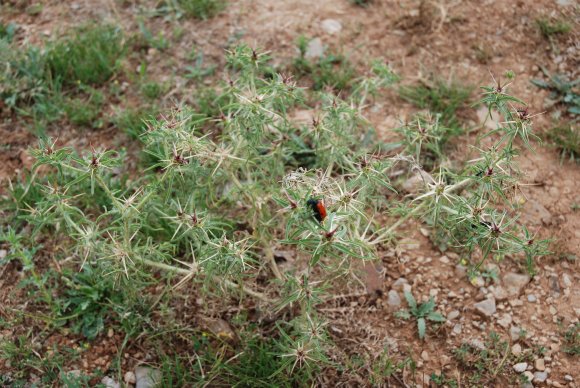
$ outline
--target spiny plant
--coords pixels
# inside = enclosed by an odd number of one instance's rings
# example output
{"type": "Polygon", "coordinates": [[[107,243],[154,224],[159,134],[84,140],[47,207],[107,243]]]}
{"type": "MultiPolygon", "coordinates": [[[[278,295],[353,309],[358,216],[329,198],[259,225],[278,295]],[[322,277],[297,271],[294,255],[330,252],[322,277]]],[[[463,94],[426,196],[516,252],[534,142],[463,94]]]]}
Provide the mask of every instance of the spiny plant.
{"type": "MultiPolygon", "coordinates": [[[[324,367],[332,368],[336,361],[331,357],[334,346],[317,307],[353,277],[360,261],[377,259],[379,248],[396,240],[396,230],[413,215],[453,236],[456,246],[464,250],[475,271],[488,256],[529,255],[533,258],[543,254],[544,243],[518,224],[517,209],[511,206],[510,197],[517,189],[520,175],[515,165],[517,138],[528,147],[533,136],[530,116],[520,113],[522,102],[506,93],[507,84],[484,87],[482,102],[491,111],[499,111],[506,120],[494,131],[486,134],[490,144],[474,148],[480,155],[458,173],[441,168],[426,176],[422,189],[411,202],[396,196],[388,177],[393,167],[407,166],[411,170],[423,170],[418,161],[426,150],[420,145],[413,154],[385,155],[375,143],[366,140],[373,131],[356,107],[398,78],[386,64],[376,61],[368,74],[353,81],[353,93],[348,102],[326,91],[313,96],[319,101],[309,123],[297,123],[292,120],[292,108],[304,106],[306,91],[296,86],[290,76],[271,72],[268,56],[246,46],[238,46],[227,53],[226,80],[218,90],[220,115],[215,122],[184,106],[147,122],[147,129],[139,136],[145,155],[139,176],[126,177],[128,161],[124,153],[99,147],[79,151],[58,145],[57,141],[42,137],[37,148],[30,151],[36,159],[32,178],[24,184],[27,189],[12,190],[11,223],[19,236],[26,235],[27,241],[34,241],[47,234],[62,240],[76,265],[113,278],[114,288],[146,292],[142,282],[160,271],[179,277],[175,287],[193,284],[208,297],[217,294],[228,298],[268,305],[277,322],[270,335],[275,342],[271,348],[279,361],[274,380],[299,375],[310,381],[324,367]],[[297,257],[290,268],[281,269],[273,251],[279,247],[293,247],[297,257]],[[394,207],[401,218],[389,226],[384,224],[384,216],[394,207]]],[[[427,309],[427,317],[439,317],[427,309]]]]}
{"type": "Polygon", "coordinates": [[[404,309],[397,312],[395,316],[407,320],[413,317],[417,322],[417,327],[419,338],[424,339],[426,334],[427,320],[439,323],[445,322],[445,317],[439,312],[435,311],[435,302],[432,297],[426,302],[418,304],[411,292],[405,290],[404,295],[410,309],[404,309]]]}

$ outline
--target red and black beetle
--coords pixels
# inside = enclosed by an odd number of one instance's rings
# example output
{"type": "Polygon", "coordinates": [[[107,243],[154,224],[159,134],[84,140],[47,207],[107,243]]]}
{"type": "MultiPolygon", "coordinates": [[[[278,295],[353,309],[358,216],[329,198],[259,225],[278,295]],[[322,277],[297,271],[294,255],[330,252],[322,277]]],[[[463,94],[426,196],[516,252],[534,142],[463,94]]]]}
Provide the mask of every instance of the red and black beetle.
{"type": "Polygon", "coordinates": [[[327,214],[326,208],[323,201],[320,199],[316,199],[312,198],[307,201],[307,205],[310,207],[314,214],[314,217],[320,222],[321,222],[326,218],[327,214]]]}

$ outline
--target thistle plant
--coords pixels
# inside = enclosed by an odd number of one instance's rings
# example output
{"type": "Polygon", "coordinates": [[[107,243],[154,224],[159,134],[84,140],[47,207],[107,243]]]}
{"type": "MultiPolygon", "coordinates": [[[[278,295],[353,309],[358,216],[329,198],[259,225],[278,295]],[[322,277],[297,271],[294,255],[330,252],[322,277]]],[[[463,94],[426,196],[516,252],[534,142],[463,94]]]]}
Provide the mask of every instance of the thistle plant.
{"type": "Polygon", "coordinates": [[[273,305],[277,319],[284,316],[286,321],[278,324],[279,354],[282,366],[278,373],[292,374],[303,368],[308,375],[328,361],[331,342],[316,307],[356,273],[360,260],[377,260],[379,247],[396,240],[396,230],[412,215],[452,237],[456,248],[466,252],[476,271],[486,257],[525,254],[530,262],[545,252],[545,241],[539,240],[518,223],[517,208],[510,204],[522,178],[515,164],[517,139],[531,148],[532,126],[530,118],[519,113],[523,102],[507,94],[506,86],[485,87],[481,103],[505,117],[501,126],[485,135],[490,144],[473,147],[479,155],[459,172],[437,166],[426,173],[421,164],[425,152],[440,150],[438,130],[425,136],[419,124],[405,129],[414,140],[396,156],[387,155],[366,139],[371,131],[358,106],[398,79],[389,67],[376,61],[367,77],[358,78],[348,101],[324,92],[316,94],[318,104],[309,123],[296,123],[292,118],[293,108],[306,108],[306,90],[297,87],[290,76],[271,72],[268,55],[241,45],[228,53],[223,84],[219,87],[220,115],[210,118],[185,106],[147,122],[147,130],[139,136],[144,152],[139,175],[126,174],[127,154],[96,147],[79,152],[70,148],[59,148],[56,139],[42,139],[32,154],[36,159],[29,190],[13,190],[14,220],[21,233],[27,233],[24,224],[30,225],[30,239],[46,233],[70,243],[78,269],[87,268],[113,278],[117,287],[131,287],[136,279],[146,279],[156,270],[180,276],[175,287],[193,283],[206,292],[273,305]],[[425,180],[423,189],[409,203],[397,194],[388,176],[395,164],[424,171],[425,180]],[[291,268],[281,269],[273,253],[280,247],[292,247],[297,255],[291,268]],[[398,221],[384,226],[384,215],[394,208],[407,209],[398,221]],[[312,200],[324,207],[324,214],[313,212],[312,200]]]}

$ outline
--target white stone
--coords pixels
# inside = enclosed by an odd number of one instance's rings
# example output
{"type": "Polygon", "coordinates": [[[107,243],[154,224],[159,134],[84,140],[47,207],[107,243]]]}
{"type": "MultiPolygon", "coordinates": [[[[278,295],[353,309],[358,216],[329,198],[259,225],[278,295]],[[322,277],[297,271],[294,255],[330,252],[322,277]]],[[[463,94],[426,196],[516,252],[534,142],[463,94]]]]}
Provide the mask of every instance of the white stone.
{"type": "Polygon", "coordinates": [[[513,367],[514,371],[515,371],[518,373],[522,373],[526,370],[528,365],[526,362],[522,362],[522,363],[515,364],[513,367]]]}
{"type": "Polygon", "coordinates": [[[332,19],[326,19],[322,21],[321,26],[324,31],[329,34],[335,34],[341,31],[342,29],[342,25],[338,20],[332,19]]]}
{"type": "Polygon", "coordinates": [[[325,49],[323,45],[322,40],[319,38],[314,38],[308,43],[307,48],[305,54],[305,58],[310,59],[314,59],[322,57],[324,53],[325,49]]]}
{"type": "Polygon", "coordinates": [[[475,307],[476,311],[485,316],[489,317],[493,315],[496,311],[496,307],[495,300],[496,299],[490,298],[474,304],[474,309],[475,307]]]}
{"type": "Polygon", "coordinates": [[[135,368],[136,388],[153,388],[159,384],[161,380],[161,373],[159,370],[149,367],[139,366],[135,368]]]}

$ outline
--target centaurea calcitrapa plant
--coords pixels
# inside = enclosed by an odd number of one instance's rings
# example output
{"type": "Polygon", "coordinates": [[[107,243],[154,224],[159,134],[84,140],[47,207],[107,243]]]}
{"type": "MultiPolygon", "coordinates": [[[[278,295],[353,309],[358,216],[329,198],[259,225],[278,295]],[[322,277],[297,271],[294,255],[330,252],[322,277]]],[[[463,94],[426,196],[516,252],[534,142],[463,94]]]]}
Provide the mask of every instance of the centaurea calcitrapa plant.
{"type": "Polygon", "coordinates": [[[327,93],[317,94],[316,108],[307,107],[304,90],[296,86],[289,75],[272,73],[268,55],[241,45],[227,54],[226,81],[220,89],[220,115],[212,121],[184,106],[148,123],[148,129],[140,137],[144,151],[141,174],[129,177],[125,171],[128,155],[96,146],[84,152],[59,147],[55,140],[43,139],[32,153],[36,160],[32,181],[22,190],[13,191],[17,212],[12,224],[33,241],[42,233],[67,240],[79,269],[85,267],[114,278],[116,287],[136,286],[134,279],[152,279],[152,272],[162,271],[180,277],[175,287],[193,283],[209,294],[220,292],[236,299],[249,298],[263,305],[271,305],[277,320],[275,349],[279,364],[273,375],[309,377],[322,366],[334,364],[336,357],[331,357],[332,343],[316,308],[358,270],[360,261],[377,259],[378,248],[396,238],[394,232],[408,217],[417,216],[455,236],[457,246],[485,256],[524,253],[529,260],[545,252],[544,242],[536,240],[525,228],[518,232],[514,207],[505,205],[518,184],[514,162],[517,137],[529,145],[531,121],[511,105],[524,105],[499,86],[486,88],[482,102],[505,117],[503,125],[488,135],[495,143],[459,173],[440,168],[413,201],[403,204],[389,182],[389,172],[395,164],[407,163],[420,170],[421,146],[394,156],[385,155],[369,138],[372,134],[369,124],[360,113],[359,105],[398,79],[386,64],[375,61],[369,74],[355,81],[349,102],[327,93]],[[283,246],[295,247],[296,255],[290,266],[280,267],[274,251],[283,246]],[[311,109],[311,122],[302,125],[291,118],[296,108],[311,109]],[[384,215],[394,208],[405,209],[400,220],[384,226],[384,215]],[[325,210],[316,214],[313,202],[325,210]]]}

